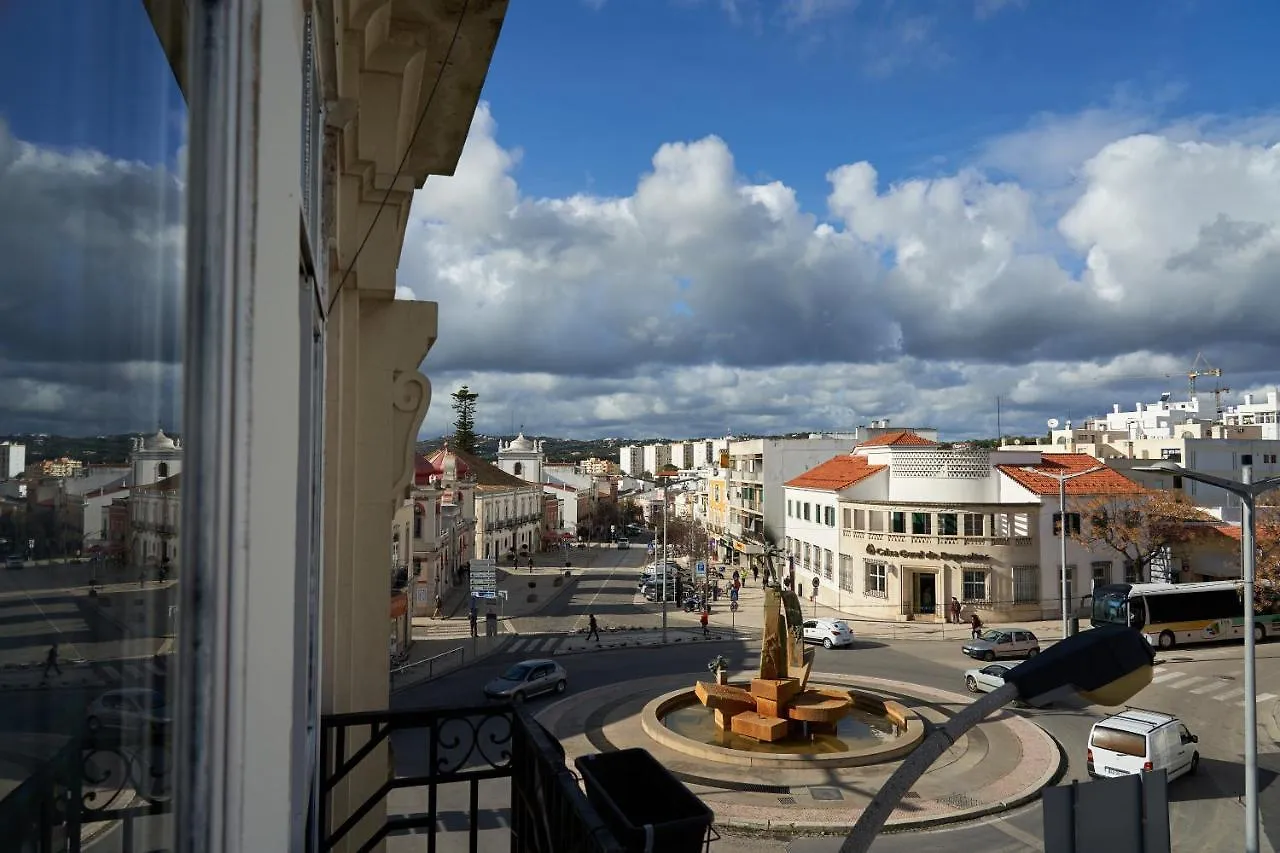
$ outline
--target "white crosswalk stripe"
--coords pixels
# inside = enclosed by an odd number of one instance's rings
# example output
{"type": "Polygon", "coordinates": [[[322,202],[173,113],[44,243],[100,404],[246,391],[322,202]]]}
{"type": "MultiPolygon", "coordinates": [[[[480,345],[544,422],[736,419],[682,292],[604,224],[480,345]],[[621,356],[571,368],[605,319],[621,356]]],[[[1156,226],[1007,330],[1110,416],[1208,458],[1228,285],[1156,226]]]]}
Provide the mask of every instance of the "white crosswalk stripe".
{"type": "MultiPolygon", "coordinates": [[[[1196,695],[1205,696],[1224,703],[1231,702],[1239,706],[1243,706],[1244,689],[1235,685],[1240,682],[1223,680],[1220,676],[1199,676],[1161,667],[1152,677],[1152,685],[1196,695]]],[[[1278,698],[1277,694],[1263,693],[1256,697],[1256,703],[1261,704],[1278,698]]]]}

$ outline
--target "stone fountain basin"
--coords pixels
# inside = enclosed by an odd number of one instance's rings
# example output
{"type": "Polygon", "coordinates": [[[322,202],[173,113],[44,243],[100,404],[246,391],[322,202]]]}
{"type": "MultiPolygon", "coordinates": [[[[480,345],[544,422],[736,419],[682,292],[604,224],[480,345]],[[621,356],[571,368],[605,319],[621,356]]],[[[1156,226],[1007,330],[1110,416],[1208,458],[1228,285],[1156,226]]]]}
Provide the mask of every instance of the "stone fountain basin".
{"type": "MultiPolygon", "coordinates": [[[[909,753],[919,745],[925,734],[924,721],[914,712],[897,702],[868,693],[835,686],[814,684],[806,692],[813,691],[815,703],[850,700],[856,708],[885,718],[902,730],[902,734],[894,740],[865,746],[845,752],[815,754],[751,752],[702,743],[678,734],[665,726],[661,720],[667,713],[688,704],[700,702],[695,688],[682,688],[659,696],[647,703],[641,713],[641,728],[651,739],[668,748],[687,755],[721,763],[752,767],[769,767],[794,769],[866,766],[896,760],[909,753]]],[[[739,685],[726,685],[733,688],[747,689],[739,685]]]]}

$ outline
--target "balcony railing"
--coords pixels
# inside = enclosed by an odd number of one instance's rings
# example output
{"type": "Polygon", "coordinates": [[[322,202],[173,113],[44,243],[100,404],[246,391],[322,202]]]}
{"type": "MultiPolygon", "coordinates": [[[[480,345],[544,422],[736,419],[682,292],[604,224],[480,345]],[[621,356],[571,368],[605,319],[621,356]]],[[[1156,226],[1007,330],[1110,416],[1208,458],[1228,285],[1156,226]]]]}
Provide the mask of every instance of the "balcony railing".
{"type": "Polygon", "coordinates": [[[475,707],[372,711],[327,716],[322,719],[319,824],[323,838],[311,839],[310,853],[322,853],[345,843],[350,850],[369,851],[389,836],[412,833],[425,839],[424,849],[433,853],[437,847],[441,787],[448,785],[466,785],[469,794],[468,851],[479,850],[480,783],[490,780],[510,779],[511,806],[510,835],[512,853],[621,853],[622,847],[588,801],[565,762],[565,754],[558,741],[524,711],[506,704],[475,707]],[[390,777],[349,813],[333,813],[335,790],[383,745],[403,738],[413,746],[408,775],[390,777]],[[426,811],[389,815],[379,823],[374,817],[395,791],[425,791],[426,811]]]}
{"type": "Polygon", "coordinates": [[[131,731],[132,738],[87,734],[67,738],[57,750],[0,801],[0,847],[16,853],[78,853],[113,825],[119,833],[119,850],[134,851],[134,839],[139,819],[168,813],[171,809],[170,760],[164,731],[147,738],[131,731]]]}

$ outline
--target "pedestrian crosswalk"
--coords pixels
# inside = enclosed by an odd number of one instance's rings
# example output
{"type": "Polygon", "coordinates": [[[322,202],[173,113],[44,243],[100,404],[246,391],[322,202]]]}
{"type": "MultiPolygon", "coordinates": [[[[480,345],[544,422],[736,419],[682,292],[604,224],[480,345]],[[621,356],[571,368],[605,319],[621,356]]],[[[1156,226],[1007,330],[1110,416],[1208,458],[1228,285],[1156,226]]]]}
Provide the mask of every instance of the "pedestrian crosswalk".
{"type": "MultiPolygon", "coordinates": [[[[663,637],[661,630],[602,631],[599,639],[588,640],[585,633],[517,636],[507,641],[503,648],[504,653],[526,656],[547,656],[599,649],[603,650],[661,644],[663,637]]],[[[700,628],[668,628],[667,640],[680,642],[710,640],[749,639],[747,632],[713,628],[705,637],[700,628]]]]}
{"type": "MultiPolygon", "coordinates": [[[[1170,668],[1166,665],[1158,667],[1152,679],[1153,685],[1215,700],[1225,704],[1244,705],[1244,689],[1241,685],[1239,676],[1234,675],[1212,674],[1192,675],[1183,670],[1170,668]]],[[[1259,693],[1256,698],[1256,703],[1261,704],[1278,698],[1276,693],[1259,693]]]]}
{"type": "Polygon", "coordinates": [[[128,661],[94,662],[93,668],[99,679],[105,686],[142,687],[153,685],[161,675],[147,659],[137,659],[128,661]]]}

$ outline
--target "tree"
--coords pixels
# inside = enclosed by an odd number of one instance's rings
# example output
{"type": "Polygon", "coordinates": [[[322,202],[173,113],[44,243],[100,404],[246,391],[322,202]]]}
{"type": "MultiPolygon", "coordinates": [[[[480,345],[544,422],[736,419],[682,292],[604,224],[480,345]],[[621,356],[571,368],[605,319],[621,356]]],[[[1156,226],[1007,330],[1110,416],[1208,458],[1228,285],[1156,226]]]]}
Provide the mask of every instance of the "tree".
{"type": "Polygon", "coordinates": [[[1264,494],[1257,502],[1255,514],[1256,551],[1255,572],[1255,605],[1265,613],[1280,613],[1280,495],[1275,492],[1264,494]]]}
{"type": "Polygon", "coordinates": [[[467,385],[463,385],[451,395],[453,401],[452,407],[456,415],[454,426],[453,442],[455,447],[469,453],[475,453],[477,445],[477,438],[475,432],[475,415],[478,393],[470,391],[467,385]]]}
{"type": "Polygon", "coordinates": [[[1077,525],[1069,517],[1075,513],[1068,513],[1067,529],[1070,536],[1091,550],[1113,550],[1125,560],[1133,576],[1148,581],[1151,564],[1165,555],[1172,546],[1186,542],[1196,535],[1195,523],[1208,521],[1210,516],[1177,493],[1166,491],[1145,491],[1135,494],[1096,497],[1077,503],[1081,523],[1077,525]]]}

